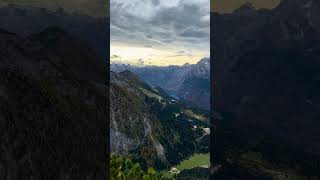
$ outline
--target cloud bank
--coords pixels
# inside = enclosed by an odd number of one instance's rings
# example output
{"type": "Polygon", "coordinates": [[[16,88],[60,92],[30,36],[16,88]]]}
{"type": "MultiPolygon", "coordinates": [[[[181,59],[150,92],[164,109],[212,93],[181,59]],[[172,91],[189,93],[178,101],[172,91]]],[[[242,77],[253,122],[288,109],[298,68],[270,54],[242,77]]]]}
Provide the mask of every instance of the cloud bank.
{"type": "Polygon", "coordinates": [[[111,44],[148,47],[158,49],[165,50],[174,48],[180,51],[176,50],[178,56],[184,54],[191,56],[192,52],[200,51],[207,55],[209,54],[210,48],[210,0],[129,0],[110,0],[110,22],[111,44]]]}

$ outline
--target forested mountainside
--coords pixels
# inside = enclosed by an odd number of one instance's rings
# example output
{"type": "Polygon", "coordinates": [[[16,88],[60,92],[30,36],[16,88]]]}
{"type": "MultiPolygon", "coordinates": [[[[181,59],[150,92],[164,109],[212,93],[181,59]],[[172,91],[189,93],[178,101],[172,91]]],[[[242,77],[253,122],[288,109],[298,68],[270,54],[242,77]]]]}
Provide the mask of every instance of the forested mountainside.
{"type": "Polygon", "coordinates": [[[209,132],[204,129],[209,127],[208,123],[209,119],[207,111],[198,109],[188,105],[168,95],[160,88],[156,87],[152,87],[143,81],[136,75],[129,71],[124,71],[119,73],[111,72],[111,144],[112,152],[117,155],[129,157],[139,162],[145,167],[154,167],[158,169],[167,168],[178,163],[182,160],[192,155],[193,153],[208,152],[209,132]]]}
{"type": "Polygon", "coordinates": [[[223,118],[215,119],[217,130],[211,148],[215,150],[215,163],[223,166],[216,173],[217,179],[319,179],[320,145],[319,121],[320,113],[319,79],[320,57],[320,25],[319,16],[320,10],[319,1],[313,0],[283,0],[277,8],[270,10],[263,9],[255,10],[252,5],[247,4],[230,14],[211,13],[215,21],[212,29],[214,49],[214,78],[213,82],[214,110],[219,112],[223,118]]]}
{"type": "Polygon", "coordinates": [[[108,99],[108,92],[109,88],[105,85],[106,77],[103,58],[98,55],[88,45],[83,43],[59,28],[47,28],[42,32],[25,37],[0,29],[0,36],[0,146],[0,179],[18,180],[23,179],[46,179],[59,180],[63,179],[78,180],[97,180],[104,179],[107,175],[108,137],[105,129],[109,126],[108,99]]]}
{"type": "Polygon", "coordinates": [[[161,87],[163,89],[172,96],[189,101],[195,105],[208,110],[210,107],[210,58],[203,58],[196,64],[186,64],[182,66],[168,66],[164,67],[154,66],[147,66],[141,67],[132,65],[115,63],[111,63],[111,70],[116,72],[120,72],[126,70],[131,71],[137,75],[143,80],[153,86],[161,87]]]}

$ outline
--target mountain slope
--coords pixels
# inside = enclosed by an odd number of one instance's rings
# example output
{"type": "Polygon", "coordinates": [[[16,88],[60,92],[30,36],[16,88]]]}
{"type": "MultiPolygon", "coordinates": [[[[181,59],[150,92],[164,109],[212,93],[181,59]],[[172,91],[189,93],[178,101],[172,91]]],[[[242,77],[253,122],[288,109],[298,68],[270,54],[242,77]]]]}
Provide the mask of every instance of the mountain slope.
{"type": "Polygon", "coordinates": [[[98,53],[106,59],[107,58],[105,49],[107,45],[108,39],[107,35],[109,31],[108,24],[109,19],[102,17],[93,17],[77,13],[72,13],[65,11],[62,9],[58,9],[54,11],[48,9],[29,6],[25,5],[26,6],[20,5],[10,4],[0,8],[0,28],[5,29],[11,32],[19,34],[21,36],[28,36],[39,32],[44,30],[49,27],[59,27],[75,37],[77,39],[89,43],[92,48],[98,53]]]}
{"type": "Polygon", "coordinates": [[[210,80],[209,76],[210,72],[210,61],[208,58],[204,58],[194,65],[187,64],[182,66],[175,66],[161,67],[153,66],[139,67],[130,65],[116,64],[111,64],[111,69],[116,72],[120,72],[125,70],[129,70],[135,73],[142,79],[147,82],[151,85],[160,87],[168,93],[173,96],[177,98],[181,98],[189,101],[202,108],[209,109],[210,103],[210,94],[209,96],[210,88],[210,80]]]}
{"type": "Polygon", "coordinates": [[[223,114],[223,120],[216,120],[217,132],[214,146],[217,156],[217,162],[229,164],[232,160],[235,164],[226,167],[225,175],[235,173],[253,171],[245,179],[255,175],[267,178],[275,179],[275,174],[286,174],[290,177],[300,176],[299,180],[312,176],[319,176],[319,167],[311,165],[319,162],[320,146],[318,126],[318,120],[320,113],[318,106],[319,102],[319,85],[318,81],[320,64],[319,43],[320,27],[318,22],[319,2],[310,0],[302,1],[288,0],[283,2],[273,10],[253,10],[241,12],[237,11],[231,14],[213,14],[216,22],[213,32],[216,38],[215,43],[214,87],[215,110],[223,114]],[[227,158],[230,162],[224,162],[227,158]]]}
{"type": "Polygon", "coordinates": [[[120,73],[111,72],[111,144],[112,152],[118,155],[129,156],[139,161],[145,166],[154,166],[160,169],[176,164],[180,161],[196,152],[204,152],[208,151],[207,147],[209,142],[208,137],[203,128],[208,127],[208,121],[207,112],[203,111],[196,112],[196,109],[189,107],[166,94],[164,91],[158,88],[153,88],[139,79],[136,75],[129,71],[125,71],[120,73]],[[197,129],[193,127],[197,125],[197,129]]]}
{"type": "MultiPolygon", "coordinates": [[[[2,149],[0,153],[1,158],[0,163],[1,168],[0,179],[10,179],[14,180],[23,179],[102,179],[107,176],[105,169],[107,165],[107,151],[106,144],[108,138],[105,133],[108,126],[109,115],[106,111],[108,107],[108,88],[95,79],[79,77],[80,72],[78,68],[73,68],[72,64],[65,54],[55,53],[57,49],[53,47],[48,47],[32,37],[24,38],[1,29],[0,34],[0,93],[0,142],[2,149]]],[[[70,36],[59,29],[51,29],[49,33],[44,33],[43,38],[49,38],[53,34],[60,33],[59,37],[65,37],[70,36]]],[[[87,46],[83,45],[69,47],[70,53],[81,52],[86,52],[87,46]]],[[[99,61],[94,55],[88,54],[87,58],[79,59],[85,61],[99,61]]],[[[56,41],[58,48],[66,45],[60,41],[56,41]]],[[[93,77],[104,76],[98,72],[93,77]]]]}
{"type": "Polygon", "coordinates": [[[48,49],[50,54],[54,54],[62,59],[67,59],[67,61],[62,62],[67,67],[72,67],[73,72],[77,73],[77,77],[88,80],[93,80],[102,83],[106,83],[107,78],[104,77],[108,74],[105,72],[106,62],[102,61],[103,57],[98,54],[95,49],[79,40],[67,33],[61,30],[61,28],[55,27],[49,27],[40,33],[34,34],[30,36],[31,40],[41,44],[48,49]],[[80,51],[75,51],[74,49],[82,50],[80,51]]]}

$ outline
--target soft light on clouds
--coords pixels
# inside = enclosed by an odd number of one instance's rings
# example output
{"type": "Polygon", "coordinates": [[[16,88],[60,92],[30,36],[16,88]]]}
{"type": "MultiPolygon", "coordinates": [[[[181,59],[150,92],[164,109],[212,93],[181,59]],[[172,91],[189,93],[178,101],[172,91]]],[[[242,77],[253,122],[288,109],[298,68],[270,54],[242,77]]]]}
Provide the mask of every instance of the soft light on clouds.
{"type": "Polygon", "coordinates": [[[158,65],[171,64],[179,65],[187,63],[195,63],[205,56],[209,54],[210,48],[210,9],[209,0],[199,0],[197,1],[191,0],[110,0],[110,17],[111,51],[111,55],[115,54],[123,58],[121,60],[131,63],[136,63],[139,59],[148,64],[158,65]],[[176,52],[188,52],[186,54],[176,52]]]}
{"type": "Polygon", "coordinates": [[[179,50],[175,49],[167,50],[169,49],[157,49],[150,47],[143,47],[123,45],[118,44],[116,45],[112,45],[110,50],[111,52],[111,60],[113,63],[130,64],[139,66],[150,65],[164,66],[173,65],[182,65],[186,63],[192,64],[196,63],[206,55],[201,52],[189,49],[188,51],[179,50]]]}

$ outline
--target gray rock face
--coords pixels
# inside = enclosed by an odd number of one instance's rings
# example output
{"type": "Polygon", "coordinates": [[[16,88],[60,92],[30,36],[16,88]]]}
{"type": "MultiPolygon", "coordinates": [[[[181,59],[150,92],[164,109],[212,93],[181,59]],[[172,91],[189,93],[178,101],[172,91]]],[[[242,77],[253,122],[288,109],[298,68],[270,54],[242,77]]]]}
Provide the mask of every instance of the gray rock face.
{"type": "Polygon", "coordinates": [[[159,126],[159,120],[152,114],[144,99],[146,95],[142,92],[140,88],[143,88],[140,80],[132,74],[126,75],[111,72],[111,88],[110,93],[111,107],[110,111],[111,115],[110,129],[111,128],[110,134],[111,152],[115,154],[125,156],[132,155],[134,150],[141,149],[143,145],[155,154],[155,158],[161,159],[166,164],[166,159],[163,150],[164,149],[157,139],[156,128],[162,129],[159,126]]]}

